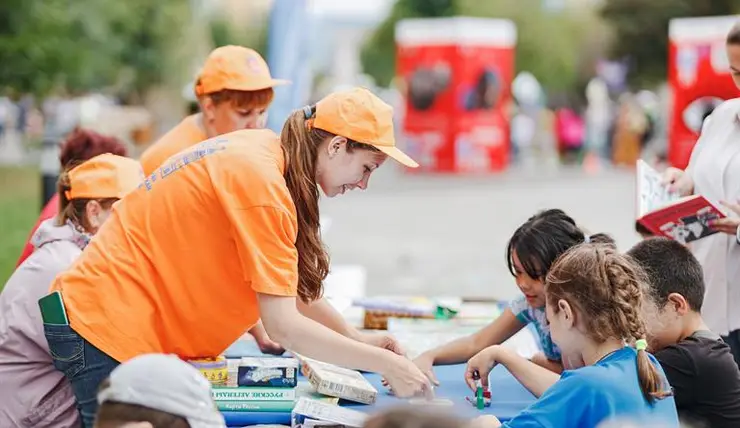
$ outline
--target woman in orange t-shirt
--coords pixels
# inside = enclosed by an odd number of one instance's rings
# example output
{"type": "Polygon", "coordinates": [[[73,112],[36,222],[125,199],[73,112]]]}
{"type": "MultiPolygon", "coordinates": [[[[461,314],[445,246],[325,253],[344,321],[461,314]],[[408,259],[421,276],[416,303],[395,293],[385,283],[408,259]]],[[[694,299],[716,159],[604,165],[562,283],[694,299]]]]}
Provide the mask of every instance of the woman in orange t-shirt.
{"type": "Polygon", "coordinates": [[[242,130],[205,141],[173,157],[145,179],[141,187],[118,202],[105,225],[74,266],[56,279],[52,289],[61,293],[68,318],[67,334],[60,338],[58,326],[47,337],[56,366],[66,374],[73,387],[86,425],[91,427],[96,409],[94,395],[98,385],[118,364],[145,353],[174,353],[185,359],[217,356],[261,318],[268,335],[291,351],[326,362],[382,374],[399,397],[432,392],[428,379],[411,361],[387,349],[395,346],[387,336],[360,336],[320,297],[329,262],[319,232],[319,187],[329,198],[357,188],[366,189],[370,175],[390,157],[411,168],[418,165],[395,146],[391,108],[367,90],[359,88],[327,96],[316,104],[292,113],[279,136],[269,130],[242,130]]]}

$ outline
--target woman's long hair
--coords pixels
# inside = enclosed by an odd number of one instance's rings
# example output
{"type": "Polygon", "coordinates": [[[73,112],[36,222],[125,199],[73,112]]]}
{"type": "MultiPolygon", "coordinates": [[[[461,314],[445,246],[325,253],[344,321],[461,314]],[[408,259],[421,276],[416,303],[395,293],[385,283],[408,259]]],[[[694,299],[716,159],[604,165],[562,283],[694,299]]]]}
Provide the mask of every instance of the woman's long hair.
{"type": "MultiPolygon", "coordinates": [[[[336,135],[313,127],[313,118],[306,119],[304,110],[296,110],[289,117],[285,123],[281,132],[281,140],[286,160],[285,177],[286,183],[296,208],[298,229],[296,244],[298,255],[298,295],[305,303],[319,299],[322,293],[322,283],[329,271],[329,256],[320,236],[319,217],[319,190],[316,180],[316,162],[320,143],[336,135]]],[[[359,149],[378,151],[372,146],[347,140],[347,152],[359,149]]],[[[314,106],[311,113],[315,112],[314,106]]]]}

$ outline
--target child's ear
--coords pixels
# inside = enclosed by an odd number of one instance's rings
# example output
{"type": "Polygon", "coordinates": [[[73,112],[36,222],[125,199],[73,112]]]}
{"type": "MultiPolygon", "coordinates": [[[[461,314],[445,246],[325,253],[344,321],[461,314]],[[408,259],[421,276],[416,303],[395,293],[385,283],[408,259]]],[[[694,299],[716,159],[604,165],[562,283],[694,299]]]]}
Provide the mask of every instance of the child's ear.
{"type": "Polygon", "coordinates": [[[676,312],[680,315],[684,315],[691,311],[691,309],[688,303],[685,298],[681,294],[677,293],[670,293],[667,298],[666,304],[671,306],[674,310],[676,312]]]}
{"type": "Polygon", "coordinates": [[[558,306],[559,310],[562,314],[563,320],[565,323],[566,327],[570,327],[575,325],[575,313],[573,309],[569,303],[563,299],[558,300],[558,306]]]}

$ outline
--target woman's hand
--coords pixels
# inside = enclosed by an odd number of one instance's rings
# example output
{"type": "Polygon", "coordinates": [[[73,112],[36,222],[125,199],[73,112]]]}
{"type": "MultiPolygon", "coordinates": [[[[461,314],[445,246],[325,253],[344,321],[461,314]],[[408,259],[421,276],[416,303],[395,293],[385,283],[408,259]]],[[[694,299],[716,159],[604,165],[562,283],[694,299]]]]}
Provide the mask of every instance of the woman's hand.
{"type": "Polygon", "coordinates": [[[423,394],[429,399],[434,398],[433,388],[429,380],[411,360],[399,355],[390,355],[392,359],[389,363],[385,364],[385,369],[381,374],[395,395],[400,398],[412,397],[423,394]]]}
{"type": "MultiPolygon", "coordinates": [[[[435,386],[439,385],[439,382],[434,374],[433,369],[434,356],[428,353],[424,353],[415,359],[413,362],[421,372],[425,374],[427,377],[435,386]]],[[[381,380],[382,385],[388,387],[388,382],[384,379],[381,380]]]]}
{"type": "Polygon", "coordinates": [[[399,355],[404,355],[405,351],[398,341],[390,334],[361,333],[359,333],[357,340],[366,344],[377,347],[389,350],[399,355]]]}
{"type": "Polygon", "coordinates": [[[712,229],[717,231],[735,236],[737,235],[738,227],[740,226],[740,201],[737,203],[733,203],[725,201],[721,201],[720,203],[734,213],[739,217],[727,217],[711,221],[709,225],[712,229]]]}
{"type": "Polygon", "coordinates": [[[498,362],[498,353],[501,345],[494,345],[483,350],[470,359],[468,362],[465,375],[466,382],[471,390],[475,391],[476,387],[474,377],[474,373],[477,372],[483,387],[488,389],[488,375],[493,368],[498,362]]]}
{"type": "Polygon", "coordinates": [[[680,196],[687,196],[693,194],[694,190],[694,185],[693,180],[690,175],[683,170],[669,166],[663,173],[663,184],[668,186],[669,190],[673,192],[677,192],[680,196]]]}
{"type": "Polygon", "coordinates": [[[434,355],[428,353],[424,353],[419,356],[413,361],[416,366],[422,371],[433,384],[437,386],[440,384],[435,375],[433,371],[434,359],[434,355]]]}

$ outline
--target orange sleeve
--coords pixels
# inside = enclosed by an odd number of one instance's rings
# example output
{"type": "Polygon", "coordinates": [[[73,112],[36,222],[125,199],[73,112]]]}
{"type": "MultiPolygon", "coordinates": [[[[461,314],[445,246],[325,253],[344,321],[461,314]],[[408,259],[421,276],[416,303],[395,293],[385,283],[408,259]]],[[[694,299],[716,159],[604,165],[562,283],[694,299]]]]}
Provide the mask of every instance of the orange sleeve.
{"type": "Polygon", "coordinates": [[[227,215],[230,219],[238,253],[245,275],[245,279],[254,291],[259,293],[282,296],[297,296],[298,275],[297,271],[298,261],[298,254],[295,245],[297,234],[297,225],[295,220],[284,208],[269,206],[257,206],[247,209],[228,209],[227,215]]]}

